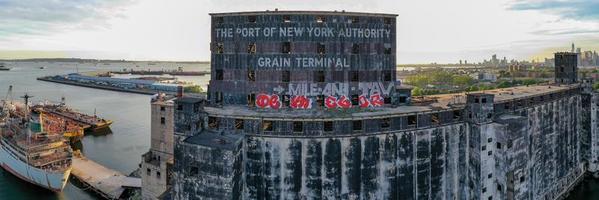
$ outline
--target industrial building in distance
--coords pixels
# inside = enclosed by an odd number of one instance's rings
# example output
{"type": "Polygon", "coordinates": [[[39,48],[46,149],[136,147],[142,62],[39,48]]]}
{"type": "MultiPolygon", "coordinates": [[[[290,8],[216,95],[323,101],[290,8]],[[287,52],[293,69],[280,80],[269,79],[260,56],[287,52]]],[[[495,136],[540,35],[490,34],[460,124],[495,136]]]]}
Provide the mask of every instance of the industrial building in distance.
{"type": "MultiPolygon", "coordinates": [[[[153,124],[160,119],[160,125],[152,127],[152,150],[145,156],[142,173],[159,179],[143,184],[157,185],[174,199],[487,199],[560,199],[589,172],[598,172],[599,134],[596,121],[599,98],[588,80],[579,80],[576,75],[576,53],[555,53],[555,83],[493,90],[481,92],[431,96],[417,99],[410,96],[410,88],[402,85],[396,78],[396,15],[370,13],[300,11],[268,11],[212,14],[211,75],[207,99],[179,95],[177,99],[152,101],[153,124]],[[172,168],[169,163],[168,136],[153,133],[174,125],[172,168]],[[160,180],[168,173],[167,182],[160,180]]],[[[156,192],[143,198],[158,198],[156,192]]]]}

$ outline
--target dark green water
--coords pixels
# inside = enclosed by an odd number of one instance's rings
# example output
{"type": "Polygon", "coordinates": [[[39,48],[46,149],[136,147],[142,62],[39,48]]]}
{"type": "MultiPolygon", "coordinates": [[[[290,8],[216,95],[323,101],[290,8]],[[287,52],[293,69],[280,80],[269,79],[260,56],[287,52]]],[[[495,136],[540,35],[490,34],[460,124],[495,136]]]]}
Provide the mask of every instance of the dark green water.
{"type": "MultiPolygon", "coordinates": [[[[14,70],[8,71],[0,71],[0,98],[4,98],[9,85],[13,85],[13,95],[15,100],[26,92],[34,96],[33,101],[49,100],[57,102],[64,96],[68,105],[73,108],[92,115],[95,108],[99,116],[113,120],[112,134],[101,136],[86,136],[82,142],[83,153],[89,158],[101,164],[124,173],[128,174],[137,168],[141,160],[140,156],[149,149],[150,135],[150,96],[146,95],[133,94],[79,87],[39,81],[35,79],[41,76],[74,73],[78,68],[79,72],[102,70],[121,70],[125,68],[134,68],[136,64],[119,64],[103,65],[64,63],[5,63],[14,70]],[[45,65],[45,69],[38,68],[45,65]]],[[[96,199],[94,196],[69,183],[62,193],[55,193],[44,190],[20,180],[4,170],[0,169],[0,200],[41,199],[56,199],[75,200],[96,199]]],[[[187,70],[209,70],[207,65],[180,65],[170,64],[169,69],[175,69],[179,66],[183,66],[187,70]]],[[[210,76],[204,77],[187,78],[205,85],[210,76]]],[[[165,65],[144,66],[139,64],[141,68],[166,69],[165,65]]]]}

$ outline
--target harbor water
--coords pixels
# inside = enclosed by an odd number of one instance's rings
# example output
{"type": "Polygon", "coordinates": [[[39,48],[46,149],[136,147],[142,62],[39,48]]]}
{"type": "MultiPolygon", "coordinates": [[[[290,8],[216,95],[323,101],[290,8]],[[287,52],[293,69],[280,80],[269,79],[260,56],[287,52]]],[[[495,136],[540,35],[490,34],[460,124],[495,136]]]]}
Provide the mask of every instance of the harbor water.
{"type": "MultiPolygon", "coordinates": [[[[137,168],[141,160],[141,155],[149,150],[150,138],[150,96],[110,91],[46,82],[36,80],[37,77],[72,73],[79,72],[119,70],[125,68],[137,70],[151,69],[156,70],[173,70],[183,66],[183,70],[196,71],[210,70],[208,64],[185,64],[169,63],[149,65],[142,63],[115,63],[105,64],[71,63],[22,62],[18,63],[4,62],[13,69],[9,71],[0,71],[0,98],[5,98],[9,85],[13,85],[13,99],[21,101],[19,97],[27,93],[34,96],[33,102],[48,100],[58,103],[62,97],[66,98],[66,104],[72,108],[88,114],[93,114],[95,109],[98,116],[115,121],[111,127],[112,133],[107,135],[87,135],[82,140],[82,152],[89,158],[109,168],[128,174],[137,168]],[[40,69],[43,65],[44,69],[40,69]]],[[[41,189],[17,178],[4,170],[0,169],[0,200],[56,199],[75,200],[96,199],[97,197],[69,183],[62,193],[55,193],[41,189]]],[[[205,87],[210,77],[205,75],[197,77],[180,77],[186,81],[192,81],[205,87]]]]}
{"type": "MultiPolygon", "coordinates": [[[[109,168],[128,174],[137,168],[141,160],[141,155],[149,150],[150,136],[150,96],[87,88],[47,82],[37,81],[36,77],[73,73],[78,72],[82,73],[96,71],[120,71],[124,69],[145,70],[174,70],[180,67],[188,71],[206,71],[210,68],[208,64],[194,64],[160,63],[155,64],[141,63],[70,63],[24,62],[12,63],[6,64],[13,69],[10,71],[0,71],[0,98],[4,98],[9,85],[13,85],[13,99],[18,100],[25,93],[34,96],[33,101],[36,102],[46,100],[57,102],[64,96],[68,106],[88,114],[93,114],[95,110],[99,116],[115,121],[111,127],[112,133],[107,135],[89,135],[83,138],[81,147],[85,156],[109,168]]],[[[66,187],[62,193],[56,193],[44,190],[20,180],[4,170],[0,169],[0,200],[43,199],[78,200],[97,199],[97,197],[70,183],[66,187]]],[[[599,199],[599,181],[587,179],[573,191],[568,199],[580,199],[584,200],[599,199]]],[[[200,85],[205,89],[210,76],[199,76],[197,77],[180,77],[180,80],[193,82],[200,85]]]]}

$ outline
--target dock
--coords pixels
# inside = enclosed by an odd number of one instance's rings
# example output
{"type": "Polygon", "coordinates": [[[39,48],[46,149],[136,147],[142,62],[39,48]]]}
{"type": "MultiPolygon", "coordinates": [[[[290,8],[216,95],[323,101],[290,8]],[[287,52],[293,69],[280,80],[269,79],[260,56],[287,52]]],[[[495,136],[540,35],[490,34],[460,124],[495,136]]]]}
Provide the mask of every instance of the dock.
{"type": "Polygon", "coordinates": [[[105,167],[97,163],[82,156],[80,157],[74,156],[73,161],[71,175],[82,183],[86,188],[83,190],[90,190],[107,199],[120,199],[127,188],[141,188],[141,179],[137,178],[129,177],[117,171],[105,167]]]}

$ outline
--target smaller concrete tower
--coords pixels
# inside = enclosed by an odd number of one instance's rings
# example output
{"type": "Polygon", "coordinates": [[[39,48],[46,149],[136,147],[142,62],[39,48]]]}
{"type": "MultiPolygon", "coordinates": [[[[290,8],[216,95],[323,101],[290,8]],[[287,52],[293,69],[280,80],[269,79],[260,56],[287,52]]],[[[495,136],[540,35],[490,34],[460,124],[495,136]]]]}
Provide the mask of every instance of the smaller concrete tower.
{"type": "Polygon", "coordinates": [[[555,53],[555,83],[562,84],[571,84],[577,82],[577,63],[578,55],[577,53],[563,52],[555,53]]]}

